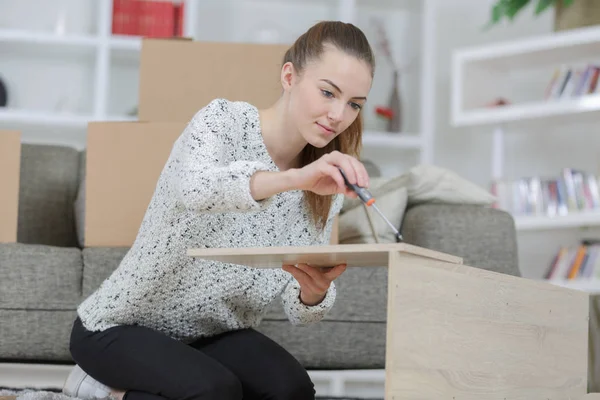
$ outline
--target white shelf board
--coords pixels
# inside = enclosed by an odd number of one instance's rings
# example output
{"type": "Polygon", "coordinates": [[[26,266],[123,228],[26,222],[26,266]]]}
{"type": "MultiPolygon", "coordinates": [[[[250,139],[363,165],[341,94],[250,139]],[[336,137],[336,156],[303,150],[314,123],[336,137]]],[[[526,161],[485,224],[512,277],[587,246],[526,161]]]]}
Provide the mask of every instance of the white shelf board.
{"type": "Polygon", "coordinates": [[[516,104],[458,112],[454,120],[455,126],[469,126],[513,122],[520,122],[543,118],[571,116],[571,115],[595,112],[600,111],[600,95],[596,94],[570,98],[551,100],[521,104],[516,104]]]}
{"type": "Polygon", "coordinates": [[[584,279],[575,279],[571,280],[542,280],[545,282],[558,286],[571,289],[583,291],[587,292],[591,294],[596,294],[600,293],[600,281],[591,279],[588,280],[584,279]]]}
{"type": "Polygon", "coordinates": [[[6,123],[28,125],[44,125],[64,127],[86,128],[89,121],[93,120],[92,115],[82,115],[63,113],[65,114],[39,111],[32,111],[12,109],[0,109],[0,123],[6,123]]]}
{"type": "Polygon", "coordinates": [[[109,47],[114,50],[127,51],[138,53],[141,49],[142,39],[138,36],[117,35],[113,35],[108,39],[109,47]]]}
{"type": "Polygon", "coordinates": [[[600,26],[594,26],[547,34],[534,37],[488,44],[484,46],[473,47],[457,50],[454,54],[458,62],[471,64],[476,63],[499,69],[531,67],[541,65],[568,63],[576,59],[589,58],[600,53],[600,26]]]}
{"type": "Polygon", "coordinates": [[[397,133],[391,132],[367,131],[369,130],[363,132],[362,138],[364,147],[381,147],[401,149],[420,149],[423,143],[420,135],[401,132],[397,133]]]}
{"type": "Polygon", "coordinates": [[[0,42],[39,45],[51,45],[77,47],[88,48],[95,48],[99,43],[96,37],[92,36],[74,35],[64,35],[50,34],[42,32],[38,32],[14,30],[0,29],[0,42]]]}
{"type": "Polygon", "coordinates": [[[588,211],[586,212],[573,212],[570,214],[563,216],[514,216],[515,226],[518,231],[535,230],[560,229],[597,226],[600,226],[600,211],[588,211]]]}

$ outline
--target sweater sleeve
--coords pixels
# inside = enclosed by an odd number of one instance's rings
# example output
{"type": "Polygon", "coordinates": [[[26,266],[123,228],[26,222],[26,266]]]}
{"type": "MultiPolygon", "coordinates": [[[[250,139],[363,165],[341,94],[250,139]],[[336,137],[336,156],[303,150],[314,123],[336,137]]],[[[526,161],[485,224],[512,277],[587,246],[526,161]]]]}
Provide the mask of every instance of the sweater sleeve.
{"type": "Polygon", "coordinates": [[[292,278],[285,288],[282,294],[282,299],[283,307],[288,318],[293,325],[300,325],[318,322],[323,319],[326,314],[332,307],[335,301],[336,293],[335,282],[331,283],[324,299],[319,304],[312,306],[305,305],[300,299],[300,286],[296,279],[292,278]]]}
{"type": "Polygon", "coordinates": [[[270,203],[271,198],[255,201],[250,192],[250,179],[255,172],[262,170],[268,170],[268,166],[259,161],[245,160],[241,156],[234,159],[227,154],[236,154],[238,144],[235,135],[235,127],[230,126],[227,119],[232,117],[214,101],[196,113],[174,145],[167,166],[174,191],[180,201],[186,208],[199,212],[234,212],[255,211],[265,208],[270,203]]]}

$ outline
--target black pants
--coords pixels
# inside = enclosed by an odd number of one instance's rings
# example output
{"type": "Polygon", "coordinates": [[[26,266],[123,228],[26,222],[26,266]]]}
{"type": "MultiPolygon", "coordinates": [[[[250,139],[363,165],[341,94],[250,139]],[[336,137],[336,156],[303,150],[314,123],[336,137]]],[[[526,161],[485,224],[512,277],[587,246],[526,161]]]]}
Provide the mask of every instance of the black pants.
{"type": "Polygon", "coordinates": [[[248,329],[230,332],[189,344],[185,344],[156,331],[141,326],[119,326],[100,332],[86,331],[78,317],[73,326],[70,341],[70,351],[75,362],[94,379],[110,387],[126,391],[125,400],[160,400],[164,399],[201,400],[252,400],[256,399],[289,400],[306,400],[315,398],[314,387],[306,371],[292,355],[270,339],[253,329],[248,329]]]}

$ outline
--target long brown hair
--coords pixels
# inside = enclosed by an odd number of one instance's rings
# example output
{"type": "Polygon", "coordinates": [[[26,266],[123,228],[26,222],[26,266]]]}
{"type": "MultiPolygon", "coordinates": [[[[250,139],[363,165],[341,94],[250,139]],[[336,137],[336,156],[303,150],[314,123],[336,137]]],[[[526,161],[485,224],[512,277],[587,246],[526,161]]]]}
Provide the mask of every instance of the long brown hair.
{"type": "MultiPolygon", "coordinates": [[[[330,45],[367,63],[371,68],[371,74],[373,78],[375,67],[375,61],[372,49],[365,35],[359,28],[352,24],[339,21],[323,21],[316,24],[298,38],[288,50],[284,56],[283,63],[291,62],[300,75],[308,62],[319,59],[325,50],[325,45],[330,45]]],[[[322,156],[335,150],[359,158],[362,148],[362,134],[363,128],[362,111],[346,130],[335,137],[327,146],[320,148],[308,144],[303,150],[300,157],[300,168],[318,159],[322,156]]],[[[333,196],[321,196],[309,191],[305,191],[305,198],[315,223],[319,227],[324,227],[331,207],[333,196]]]]}

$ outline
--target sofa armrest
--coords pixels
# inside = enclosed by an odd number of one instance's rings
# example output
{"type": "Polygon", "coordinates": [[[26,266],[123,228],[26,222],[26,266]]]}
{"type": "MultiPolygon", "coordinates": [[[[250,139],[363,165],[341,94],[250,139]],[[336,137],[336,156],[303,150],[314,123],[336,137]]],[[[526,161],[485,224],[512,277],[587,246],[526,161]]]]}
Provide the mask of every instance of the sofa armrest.
{"type": "Polygon", "coordinates": [[[512,216],[507,212],[492,208],[474,205],[445,204],[426,203],[409,207],[406,212],[402,224],[402,232],[405,242],[412,244],[462,257],[467,265],[475,265],[480,268],[516,276],[521,276],[518,266],[518,251],[515,226],[512,216]]]}

